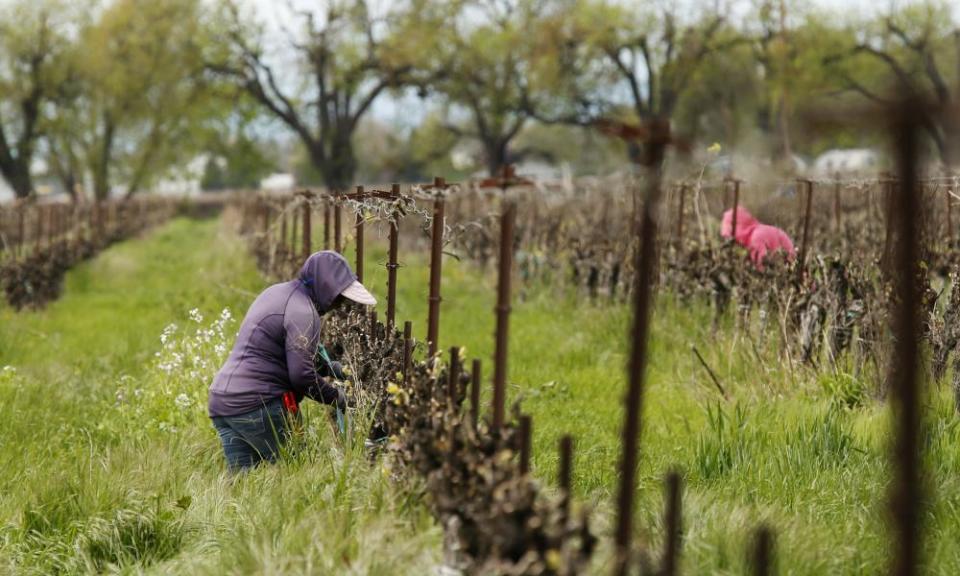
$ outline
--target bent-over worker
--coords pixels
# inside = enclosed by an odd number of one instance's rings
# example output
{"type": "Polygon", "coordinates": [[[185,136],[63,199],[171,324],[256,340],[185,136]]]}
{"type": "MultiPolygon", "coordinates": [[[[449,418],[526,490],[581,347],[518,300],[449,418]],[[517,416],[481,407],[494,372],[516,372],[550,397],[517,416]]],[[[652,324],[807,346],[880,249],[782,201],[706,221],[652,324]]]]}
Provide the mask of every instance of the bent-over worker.
{"type": "Polygon", "coordinates": [[[321,316],[337,307],[346,299],[366,305],[376,305],[376,300],[358,280],[343,256],[330,250],[313,253],[306,261],[297,279],[269,286],[254,301],[243,320],[237,339],[225,363],[215,377],[209,389],[208,411],[219,436],[229,468],[234,471],[252,467],[264,460],[272,462],[278,455],[280,447],[289,435],[289,424],[303,398],[308,397],[319,402],[345,408],[346,402],[343,390],[323,379],[339,369],[333,366],[315,366],[315,360],[320,342],[321,316]]]}

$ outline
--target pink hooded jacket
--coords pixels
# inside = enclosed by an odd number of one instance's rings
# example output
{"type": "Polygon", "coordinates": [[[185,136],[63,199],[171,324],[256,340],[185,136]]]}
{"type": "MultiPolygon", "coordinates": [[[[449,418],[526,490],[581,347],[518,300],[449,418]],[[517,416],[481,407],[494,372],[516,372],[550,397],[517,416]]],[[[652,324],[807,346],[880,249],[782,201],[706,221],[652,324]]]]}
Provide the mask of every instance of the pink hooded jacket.
{"type": "MultiPolygon", "coordinates": [[[[736,242],[748,249],[751,260],[758,269],[763,269],[763,262],[767,254],[781,249],[785,251],[791,261],[795,256],[795,248],[789,236],[780,228],[773,226],[762,224],[753,217],[748,210],[742,207],[737,207],[736,242]]],[[[721,230],[721,235],[725,238],[732,237],[733,219],[733,210],[727,210],[723,215],[721,230]]]]}

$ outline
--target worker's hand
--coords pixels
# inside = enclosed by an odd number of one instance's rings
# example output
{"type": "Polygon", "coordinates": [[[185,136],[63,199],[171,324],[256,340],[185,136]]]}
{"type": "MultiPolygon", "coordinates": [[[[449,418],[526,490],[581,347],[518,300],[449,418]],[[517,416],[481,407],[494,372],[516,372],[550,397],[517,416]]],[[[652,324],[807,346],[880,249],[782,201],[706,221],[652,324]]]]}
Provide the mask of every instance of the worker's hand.
{"type": "Polygon", "coordinates": [[[347,380],[350,377],[345,373],[343,365],[338,361],[332,362],[333,374],[334,378],[338,380],[343,381],[347,380]]]}
{"type": "Polygon", "coordinates": [[[347,396],[342,388],[337,388],[337,395],[336,404],[337,408],[343,412],[346,412],[348,404],[347,396]]]}

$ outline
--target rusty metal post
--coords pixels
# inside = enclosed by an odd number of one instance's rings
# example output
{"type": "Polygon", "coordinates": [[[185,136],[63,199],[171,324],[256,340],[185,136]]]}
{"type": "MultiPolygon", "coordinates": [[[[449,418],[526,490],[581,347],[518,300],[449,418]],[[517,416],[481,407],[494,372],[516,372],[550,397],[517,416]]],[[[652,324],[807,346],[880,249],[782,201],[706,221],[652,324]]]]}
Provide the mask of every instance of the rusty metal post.
{"type": "Polygon", "coordinates": [[[753,548],[751,556],[752,572],[753,576],[769,576],[772,572],[774,540],[772,530],[766,526],[760,526],[756,531],[754,537],[753,548]]]}
{"type": "Polygon", "coordinates": [[[330,228],[331,224],[331,207],[328,199],[324,199],[324,204],[323,243],[323,250],[330,250],[330,240],[331,232],[330,228]]]}
{"type": "Polygon", "coordinates": [[[660,575],[665,576],[674,576],[678,573],[682,536],[682,482],[680,473],[673,471],[668,474],[666,481],[667,493],[667,503],[665,515],[665,521],[666,533],[662,564],[660,575]]]}
{"type": "Polygon", "coordinates": [[[806,180],[798,180],[798,183],[802,183],[806,185],[807,192],[803,222],[801,247],[797,264],[797,282],[801,283],[803,279],[805,271],[805,264],[808,248],[810,221],[812,205],[813,185],[812,181],[806,180]]]}
{"type": "Polygon", "coordinates": [[[312,210],[309,192],[304,196],[304,203],[302,207],[302,231],[303,233],[302,242],[303,257],[305,261],[312,253],[312,221],[311,223],[312,210]]]}
{"type": "Polygon", "coordinates": [[[565,517],[569,512],[569,505],[572,493],[573,440],[572,436],[565,435],[560,438],[559,445],[558,484],[561,492],[563,513],[565,517]]]}
{"type": "Polygon", "coordinates": [[[403,381],[406,386],[409,382],[410,374],[412,366],[412,321],[405,321],[403,332],[403,381]]]}
{"type": "Polygon", "coordinates": [[[886,195],[884,199],[885,213],[884,212],[885,224],[885,234],[883,251],[882,256],[882,267],[885,271],[889,271],[891,257],[890,253],[894,237],[894,210],[893,206],[894,192],[894,183],[892,179],[887,179],[885,189],[886,195]]]}
{"type": "Polygon", "coordinates": [[[363,282],[364,273],[364,219],[362,203],[364,191],[364,186],[356,186],[357,199],[360,200],[361,206],[356,215],[355,225],[356,261],[356,268],[355,272],[357,276],[358,281],[363,282]]]}
{"type": "Polygon", "coordinates": [[[37,253],[41,251],[41,245],[44,235],[44,225],[45,207],[39,204],[34,211],[36,215],[35,226],[35,235],[34,252],[37,253]]]}
{"type": "Polygon", "coordinates": [[[281,207],[281,223],[280,244],[280,248],[285,252],[287,251],[288,233],[288,215],[284,207],[281,207]]]}
{"type": "Polygon", "coordinates": [[[682,245],[684,222],[684,218],[685,200],[688,186],[685,182],[680,188],[679,205],[676,228],[676,238],[678,243],[682,245]]]}
{"type": "Polygon", "coordinates": [[[518,430],[519,442],[520,474],[527,475],[530,471],[531,448],[532,428],[532,419],[530,415],[524,414],[519,417],[519,426],[518,430]]]}
{"type": "Polygon", "coordinates": [[[736,236],[738,221],[738,213],[740,193],[740,187],[741,181],[736,179],[732,181],[734,186],[733,199],[733,206],[732,221],[731,234],[733,239],[735,240],[736,236]]]}
{"type": "Polygon", "coordinates": [[[439,317],[441,297],[442,240],[444,225],[444,199],[438,196],[434,202],[431,242],[430,279],[428,305],[428,355],[433,358],[437,351],[439,332],[439,317]]]}
{"type": "MultiPolygon", "coordinates": [[[[389,247],[387,269],[387,328],[391,330],[395,323],[397,278],[398,258],[399,214],[393,214],[391,217],[389,235],[389,247]]],[[[400,189],[399,184],[393,184],[391,192],[395,198],[399,197],[400,189]]]]}
{"type": "Polygon", "coordinates": [[[342,239],[341,205],[337,198],[334,202],[333,214],[334,218],[334,251],[341,254],[343,250],[342,239]]]}
{"type": "Polygon", "coordinates": [[[289,206],[292,208],[289,213],[289,217],[291,221],[291,236],[289,240],[290,252],[291,257],[295,257],[297,253],[299,241],[299,221],[296,212],[296,206],[294,202],[290,202],[289,206]]]}
{"type": "Polygon", "coordinates": [[[369,332],[372,339],[376,337],[378,319],[378,315],[376,309],[370,311],[369,318],[369,332]]]}
{"type": "Polygon", "coordinates": [[[952,204],[953,206],[952,196],[953,192],[952,185],[948,183],[946,190],[946,218],[947,232],[948,246],[952,249],[954,245],[954,234],[952,218],[952,204]]]}
{"type": "Polygon", "coordinates": [[[460,348],[455,346],[450,348],[450,364],[448,372],[447,391],[448,398],[452,406],[456,406],[456,401],[459,395],[460,364],[459,353],[460,348]]]}
{"type": "Polygon", "coordinates": [[[835,230],[839,231],[841,227],[841,182],[837,176],[834,187],[834,199],[833,206],[834,226],[835,230]]]}
{"type": "Polygon", "coordinates": [[[920,295],[917,282],[919,246],[922,230],[919,215],[917,183],[920,170],[920,124],[922,120],[921,103],[905,101],[897,112],[892,136],[897,155],[899,189],[891,204],[891,215],[897,226],[898,238],[897,249],[893,260],[896,269],[895,284],[897,306],[894,317],[895,355],[889,369],[894,413],[894,481],[892,485],[891,502],[893,521],[893,564],[891,573],[897,576],[912,576],[919,573],[922,544],[922,520],[924,513],[921,431],[920,352],[919,342],[921,338],[920,295]]]}
{"type": "Polygon", "coordinates": [[[481,360],[475,358],[472,363],[472,368],[470,390],[470,411],[471,421],[475,430],[477,429],[479,422],[480,391],[482,379],[481,360]]]}
{"type": "Polygon", "coordinates": [[[26,207],[22,204],[18,206],[18,239],[16,255],[18,258],[22,257],[26,242],[25,233],[25,213],[26,207]]]}
{"type": "Polygon", "coordinates": [[[270,213],[268,205],[265,201],[260,204],[261,218],[261,223],[262,233],[265,238],[269,233],[270,223],[269,221],[270,213]]]}
{"type": "Polygon", "coordinates": [[[498,430],[503,427],[506,397],[506,382],[508,355],[508,340],[511,293],[511,279],[513,263],[513,245],[516,214],[516,204],[507,200],[501,218],[501,225],[497,304],[495,309],[497,318],[496,331],[493,397],[493,428],[498,430]]]}
{"type": "Polygon", "coordinates": [[[659,123],[651,125],[655,136],[646,147],[646,162],[650,176],[647,182],[648,187],[642,215],[643,220],[638,232],[640,239],[637,255],[634,294],[634,318],[629,366],[629,384],[625,402],[625,420],[623,431],[616,527],[614,573],[618,576],[627,576],[629,569],[630,547],[632,536],[632,523],[636,486],[637,462],[640,440],[645,368],[647,359],[647,337],[652,299],[652,287],[656,261],[657,222],[655,213],[659,200],[661,185],[661,168],[669,138],[669,123],[659,123]]]}

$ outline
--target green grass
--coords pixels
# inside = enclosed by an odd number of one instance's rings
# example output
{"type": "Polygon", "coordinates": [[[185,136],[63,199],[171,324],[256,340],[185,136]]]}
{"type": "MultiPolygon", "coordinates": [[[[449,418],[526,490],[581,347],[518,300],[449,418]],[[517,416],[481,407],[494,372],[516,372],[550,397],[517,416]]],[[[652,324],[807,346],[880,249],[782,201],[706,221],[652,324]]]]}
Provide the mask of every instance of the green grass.
{"type": "MultiPolygon", "coordinates": [[[[775,527],[780,565],[789,574],[855,574],[883,572],[890,548],[886,527],[888,491],[888,407],[864,391],[876,389],[872,381],[859,380],[846,373],[786,367],[773,350],[756,351],[744,335],[735,336],[730,318],[714,330],[711,311],[705,304],[685,304],[661,294],[654,313],[643,422],[637,542],[656,548],[661,538],[664,476],[674,468],[684,474],[685,571],[690,574],[747,572],[746,553],[756,526],[763,521],[775,527]],[[732,397],[724,402],[690,349],[696,344],[732,397]]],[[[555,482],[559,437],[572,433],[576,443],[575,488],[578,496],[598,509],[600,531],[609,530],[617,487],[623,397],[626,389],[627,344],[631,315],[627,305],[596,304],[558,288],[520,284],[510,321],[509,395],[534,417],[534,473],[548,483],[555,482]]],[[[927,402],[929,495],[927,554],[932,574],[960,573],[960,497],[958,492],[960,435],[948,391],[936,392],[927,402]]],[[[469,356],[483,358],[488,383],[493,351],[495,280],[472,265],[445,259],[439,349],[464,344],[469,356]]],[[[415,320],[415,333],[423,337],[426,325],[428,268],[426,258],[410,254],[399,274],[399,318],[415,320]]],[[[367,282],[382,297],[385,293],[385,253],[376,250],[366,264],[367,282]]]]}
{"type": "MultiPolygon", "coordinates": [[[[217,225],[179,220],[141,240],[121,244],[69,274],[64,297],[44,311],[19,314],[0,308],[0,364],[17,367],[0,377],[0,572],[48,574],[111,570],[160,573],[284,573],[425,574],[439,562],[441,536],[411,488],[396,485],[354,445],[343,446],[332,436],[321,410],[311,409],[307,437],[295,455],[233,481],[225,475],[217,441],[203,410],[207,381],[221,359],[213,344],[230,341],[237,324],[210,322],[227,306],[239,317],[263,284],[239,243],[217,225]],[[181,328],[162,346],[158,336],[171,321],[181,328]],[[195,307],[206,319],[198,323],[187,313],[195,307]]],[[[773,525],[783,574],[869,574],[884,571],[890,547],[885,527],[888,475],[888,407],[869,396],[874,384],[845,374],[784,367],[771,349],[755,352],[746,336],[735,336],[729,319],[713,330],[711,312],[705,305],[679,303],[662,294],[655,310],[644,414],[637,524],[638,543],[656,550],[661,539],[662,477],[674,467],[684,474],[684,573],[743,574],[751,531],[760,521],[773,525]],[[690,351],[697,345],[732,397],[723,401],[690,351]]],[[[624,304],[594,304],[554,287],[520,285],[511,318],[510,393],[534,418],[534,472],[546,484],[555,482],[558,437],[569,432],[576,438],[575,490],[579,499],[594,508],[596,530],[608,541],[616,487],[630,311],[624,304]]],[[[960,573],[960,428],[947,391],[937,391],[926,400],[925,468],[928,474],[927,555],[931,574],[960,573]]],[[[464,344],[469,356],[483,358],[487,383],[492,370],[494,279],[470,264],[445,259],[440,348],[464,344]]],[[[398,320],[413,319],[417,336],[425,334],[428,268],[425,256],[401,253],[398,320]]],[[[371,238],[364,282],[382,299],[385,295],[384,250],[371,238]]],[[[607,550],[596,561],[595,572],[607,573],[607,550]]]]}
{"type": "Polygon", "coordinates": [[[64,298],[43,311],[20,314],[0,309],[0,364],[17,368],[0,373],[0,533],[0,573],[31,574],[106,572],[274,574],[281,573],[423,574],[437,562],[439,534],[421,503],[396,488],[355,442],[346,446],[334,439],[320,410],[307,411],[306,436],[296,455],[233,480],[225,472],[216,436],[205,414],[206,385],[222,358],[214,346],[231,341],[237,324],[191,320],[190,309],[213,319],[227,306],[239,317],[263,284],[236,238],[223,234],[218,224],[177,221],[141,240],[121,244],[69,274],[64,298]],[[181,326],[162,347],[159,335],[171,321],[181,326]],[[175,352],[184,355],[183,363],[173,362],[175,352]]]}

